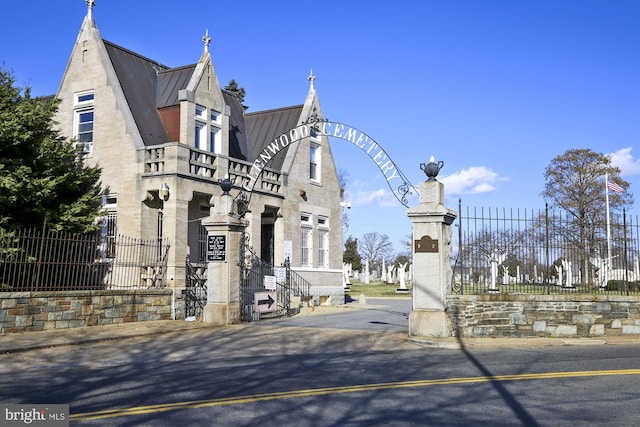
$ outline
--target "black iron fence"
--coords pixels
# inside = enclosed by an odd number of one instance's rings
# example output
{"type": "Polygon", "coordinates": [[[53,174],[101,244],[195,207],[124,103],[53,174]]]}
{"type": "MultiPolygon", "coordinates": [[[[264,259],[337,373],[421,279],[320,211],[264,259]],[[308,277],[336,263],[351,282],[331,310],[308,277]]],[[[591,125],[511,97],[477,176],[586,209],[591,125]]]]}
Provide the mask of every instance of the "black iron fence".
{"type": "Polygon", "coordinates": [[[608,222],[605,215],[596,215],[594,219],[572,217],[563,212],[555,211],[547,207],[543,210],[463,208],[460,202],[457,225],[458,231],[452,288],[453,293],[473,294],[484,293],[534,293],[543,294],[573,292],[632,294],[640,294],[640,226],[637,218],[626,213],[610,215],[608,222]]]}
{"type": "Polygon", "coordinates": [[[107,238],[100,233],[78,234],[59,233],[53,230],[23,229],[0,236],[0,292],[25,291],[51,291],[156,288],[165,286],[167,255],[169,248],[168,239],[157,239],[143,240],[120,235],[114,238],[107,238]]]}

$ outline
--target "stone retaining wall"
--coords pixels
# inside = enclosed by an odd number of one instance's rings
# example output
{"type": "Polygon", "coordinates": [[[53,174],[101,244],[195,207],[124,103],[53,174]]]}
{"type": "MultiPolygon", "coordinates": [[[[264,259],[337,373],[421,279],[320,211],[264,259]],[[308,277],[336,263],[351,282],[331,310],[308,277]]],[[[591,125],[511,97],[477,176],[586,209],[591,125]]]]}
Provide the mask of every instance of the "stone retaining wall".
{"type": "Polygon", "coordinates": [[[4,333],[46,330],[153,320],[170,320],[172,316],[172,289],[146,289],[144,290],[81,291],[47,292],[0,292],[0,332],[4,333]]]}
{"type": "Polygon", "coordinates": [[[466,337],[518,337],[539,336],[550,337],[557,336],[586,337],[620,335],[640,335],[640,298],[629,296],[589,295],[575,294],[573,295],[448,295],[447,300],[447,312],[452,324],[452,335],[466,337]]]}

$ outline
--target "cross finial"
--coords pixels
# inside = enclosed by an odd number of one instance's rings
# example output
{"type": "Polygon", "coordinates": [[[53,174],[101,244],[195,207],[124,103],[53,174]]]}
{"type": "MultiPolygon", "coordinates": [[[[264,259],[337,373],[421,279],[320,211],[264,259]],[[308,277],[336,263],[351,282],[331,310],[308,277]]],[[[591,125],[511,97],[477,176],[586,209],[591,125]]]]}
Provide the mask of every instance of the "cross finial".
{"type": "Polygon", "coordinates": [[[85,0],[85,2],[88,8],[88,12],[87,15],[89,19],[92,19],[92,10],[94,6],[95,8],[95,0],[85,0]]]}
{"type": "Polygon", "coordinates": [[[313,75],[313,71],[311,69],[310,74],[308,77],[309,82],[310,80],[310,90],[315,90],[314,87],[314,82],[316,78],[317,77],[313,75]]]}
{"type": "Polygon", "coordinates": [[[207,52],[208,52],[209,45],[212,39],[211,38],[208,33],[208,29],[207,29],[205,34],[202,38],[202,40],[204,44],[204,51],[207,52]]]}

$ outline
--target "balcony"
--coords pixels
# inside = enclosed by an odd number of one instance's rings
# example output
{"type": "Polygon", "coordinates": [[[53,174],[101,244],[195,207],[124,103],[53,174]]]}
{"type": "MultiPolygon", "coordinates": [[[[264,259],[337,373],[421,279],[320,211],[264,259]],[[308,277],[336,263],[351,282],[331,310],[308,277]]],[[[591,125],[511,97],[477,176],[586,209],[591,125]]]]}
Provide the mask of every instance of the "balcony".
{"type": "MultiPolygon", "coordinates": [[[[229,177],[235,188],[241,188],[243,182],[248,176],[252,166],[251,162],[231,158],[177,143],[170,143],[157,146],[144,148],[144,168],[143,177],[163,176],[177,174],[183,178],[201,181],[209,181],[213,184],[218,185],[218,180],[223,178],[225,173],[229,173],[229,177]]],[[[257,192],[281,196],[283,190],[282,186],[283,178],[281,172],[271,169],[264,169],[253,190],[257,192]]]]}

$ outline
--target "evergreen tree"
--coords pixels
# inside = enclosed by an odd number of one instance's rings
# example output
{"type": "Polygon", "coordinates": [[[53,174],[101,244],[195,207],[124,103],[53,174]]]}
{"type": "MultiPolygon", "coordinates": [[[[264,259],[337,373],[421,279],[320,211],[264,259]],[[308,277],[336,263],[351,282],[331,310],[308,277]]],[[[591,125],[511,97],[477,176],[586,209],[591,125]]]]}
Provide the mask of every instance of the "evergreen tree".
{"type": "Polygon", "coordinates": [[[232,78],[226,86],[225,86],[224,90],[230,93],[236,97],[239,101],[242,107],[246,110],[250,107],[244,105],[244,101],[246,94],[245,88],[239,87],[237,82],[232,78]]]}
{"type": "Polygon", "coordinates": [[[358,252],[358,240],[349,235],[345,243],[345,248],[343,254],[343,263],[351,263],[353,271],[362,271],[362,262],[361,257],[358,252]]]}
{"type": "Polygon", "coordinates": [[[100,191],[98,182],[101,172],[99,167],[84,167],[78,150],[55,129],[53,118],[60,100],[52,98],[31,98],[30,88],[21,89],[15,86],[15,81],[11,72],[0,68],[0,232],[26,227],[42,227],[45,222],[48,228],[69,232],[87,232],[97,228],[96,220],[100,212],[100,191]]]}

